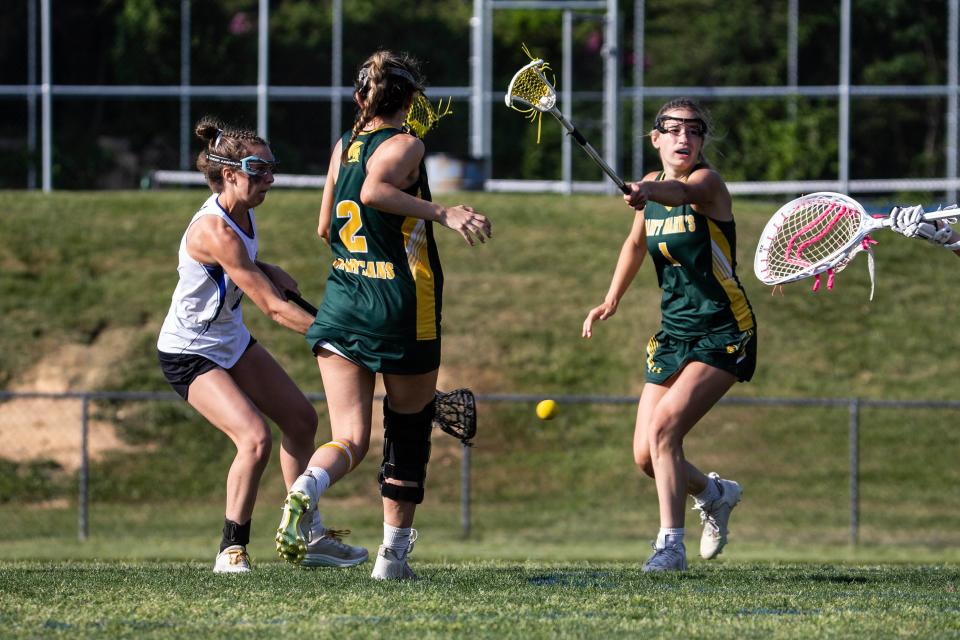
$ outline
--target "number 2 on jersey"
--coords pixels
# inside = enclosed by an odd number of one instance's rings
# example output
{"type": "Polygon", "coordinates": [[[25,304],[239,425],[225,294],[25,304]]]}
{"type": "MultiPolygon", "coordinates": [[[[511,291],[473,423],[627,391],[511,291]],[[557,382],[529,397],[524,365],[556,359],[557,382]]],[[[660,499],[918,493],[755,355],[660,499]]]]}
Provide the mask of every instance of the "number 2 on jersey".
{"type": "Polygon", "coordinates": [[[363,253],[367,252],[367,242],[365,237],[359,234],[362,224],[361,214],[359,206],[355,201],[345,200],[338,203],[336,210],[336,216],[338,219],[347,218],[347,222],[341,228],[339,232],[340,239],[350,253],[363,253]]]}

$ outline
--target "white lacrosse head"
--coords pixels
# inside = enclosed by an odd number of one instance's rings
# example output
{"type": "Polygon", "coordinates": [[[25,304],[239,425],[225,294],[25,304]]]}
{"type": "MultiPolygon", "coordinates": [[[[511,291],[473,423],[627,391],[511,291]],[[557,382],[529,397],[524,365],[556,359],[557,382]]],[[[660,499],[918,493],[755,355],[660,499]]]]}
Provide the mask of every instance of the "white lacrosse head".
{"type": "Polygon", "coordinates": [[[547,112],[554,108],[557,100],[557,94],[551,82],[547,80],[544,71],[549,69],[549,64],[541,59],[535,59],[517,71],[511,80],[505,95],[505,105],[525,113],[531,109],[541,112],[547,112]]]}
{"type": "Polygon", "coordinates": [[[854,255],[861,250],[861,242],[869,231],[882,225],[869,217],[859,203],[845,195],[832,192],[817,192],[796,199],[782,206],[769,220],[762,233],[755,257],[754,267],[757,278],[767,285],[783,284],[822,273],[831,269],[837,271],[847,265],[854,255]]]}

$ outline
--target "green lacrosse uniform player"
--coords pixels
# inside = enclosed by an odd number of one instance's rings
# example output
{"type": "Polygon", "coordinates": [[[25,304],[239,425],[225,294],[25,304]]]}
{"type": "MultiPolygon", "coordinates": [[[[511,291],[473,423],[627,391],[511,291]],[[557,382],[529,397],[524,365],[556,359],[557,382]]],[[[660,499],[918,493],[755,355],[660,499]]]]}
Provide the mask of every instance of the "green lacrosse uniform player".
{"type": "MultiPolygon", "coordinates": [[[[410,135],[392,127],[385,127],[368,132],[361,132],[348,150],[347,160],[340,168],[336,185],[330,243],[334,257],[321,306],[314,323],[305,336],[315,355],[321,349],[328,349],[374,372],[393,374],[422,374],[437,369],[440,363],[441,311],[443,276],[431,222],[418,218],[383,212],[363,204],[360,197],[368,160],[381,144],[396,135],[410,135]]],[[[427,201],[431,200],[425,165],[421,161],[418,181],[404,192],[427,201]]],[[[347,132],[341,141],[345,147],[352,133],[347,132]]]]}
{"type": "MultiPolygon", "coordinates": [[[[648,341],[645,380],[661,385],[690,361],[698,361],[729,372],[740,381],[749,381],[756,367],[756,318],[736,273],[736,243],[735,222],[714,220],[698,212],[690,205],[670,207],[648,200],[644,212],[648,254],[652,257],[663,294],[661,304],[662,323],[660,331],[648,341]]],[[[662,172],[657,180],[665,179],[662,172]]]]}

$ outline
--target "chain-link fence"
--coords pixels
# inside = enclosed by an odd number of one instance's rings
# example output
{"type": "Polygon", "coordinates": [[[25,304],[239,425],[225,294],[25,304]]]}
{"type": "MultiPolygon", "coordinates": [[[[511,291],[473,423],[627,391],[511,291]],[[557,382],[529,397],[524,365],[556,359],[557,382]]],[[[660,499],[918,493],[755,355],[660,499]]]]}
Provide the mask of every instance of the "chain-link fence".
{"type": "MultiPolygon", "coordinates": [[[[773,518],[774,536],[801,529],[832,531],[827,538],[856,544],[861,540],[861,515],[872,523],[869,543],[882,543],[907,537],[925,544],[957,544],[956,527],[937,514],[956,511],[956,494],[946,488],[957,484],[955,460],[960,442],[954,430],[959,401],[889,401],[859,398],[726,397],[689,441],[709,430],[708,440],[686,446],[689,454],[754,478],[749,485],[758,522],[773,518]],[[794,510],[809,512],[791,525],[794,510]],[[879,534],[896,523],[897,535],[879,534]]],[[[125,392],[0,392],[0,478],[0,538],[9,542],[39,537],[88,539],[115,533],[117,520],[127,528],[138,520],[162,520],[162,527],[180,528],[192,520],[215,523],[222,501],[222,479],[233,452],[221,437],[173,393],[125,392]],[[158,516],[171,508],[178,516],[158,516]]],[[[605,476],[582,451],[623,446],[612,437],[632,415],[637,397],[571,396],[555,398],[570,418],[569,424],[533,422],[533,430],[515,431],[539,396],[495,394],[479,396],[481,421],[476,454],[440,434],[435,440],[429,496],[442,507],[451,530],[458,510],[460,536],[468,537],[475,523],[470,493],[485,519],[492,509],[518,507],[512,523],[538,519],[524,500],[552,493],[554,470],[584,467],[582,486],[569,488],[568,515],[573,518],[586,503],[608,500],[611,492],[624,491],[624,501],[631,505],[640,494],[623,486],[641,485],[625,458],[621,475],[605,476]],[[520,469],[508,450],[543,451],[543,466],[534,458],[524,458],[520,469]],[[596,440],[583,442],[575,427],[596,421],[596,440]],[[495,479],[499,468],[510,468],[511,480],[495,479]],[[483,481],[471,489],[472,477],[483,481]]],[[[357,478],[346,486],[347,499],[377,505],[378,497],[370,478],[357,478]]],[[[323,415],[323,394],[307,394],[323,415]]],[[[377,465],[377,455],[370,455],[364,464],[377,465]]],[[[546,501],[541,504],[545,517],[552,508],[546,501]]]]}

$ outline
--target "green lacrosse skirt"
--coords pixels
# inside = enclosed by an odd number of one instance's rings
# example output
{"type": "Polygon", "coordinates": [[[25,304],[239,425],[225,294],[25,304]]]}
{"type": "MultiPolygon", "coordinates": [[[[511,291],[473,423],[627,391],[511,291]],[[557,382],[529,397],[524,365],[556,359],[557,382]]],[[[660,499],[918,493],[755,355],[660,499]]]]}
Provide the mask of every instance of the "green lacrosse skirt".
{"type": "Polygon", "coordinates": [[[406,375],[424,374],[440,368],[441,342],[439,338],[431,340],[411,340],[385,339],[319,324],[315,322],[306,333],[306,341],[316,356],[323,350],[329,350],[375,373],[406,375]]]}

